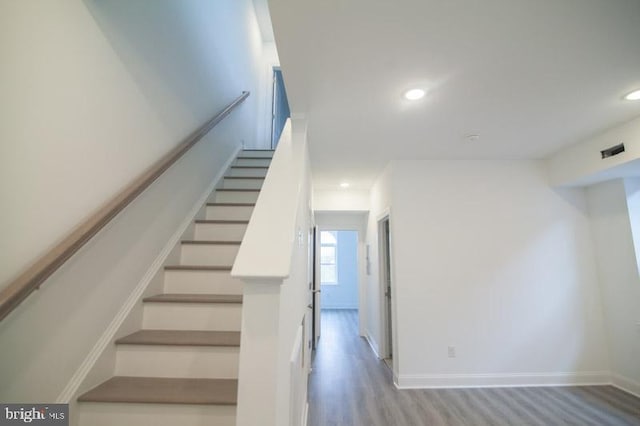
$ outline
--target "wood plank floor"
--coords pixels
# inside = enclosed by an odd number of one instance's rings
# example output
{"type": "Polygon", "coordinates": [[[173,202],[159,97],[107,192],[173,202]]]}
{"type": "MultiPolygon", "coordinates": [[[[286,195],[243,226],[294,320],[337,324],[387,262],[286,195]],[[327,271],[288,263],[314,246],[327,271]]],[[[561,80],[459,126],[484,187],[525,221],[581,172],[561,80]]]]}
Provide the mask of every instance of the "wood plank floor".
{"type": "Polygon", "coordinates": [[[393,386],[391,372],[372,352],[365,340],[358,336],[356,311],[327,311],[322,312],[322,336],[314,358],[309,391],[309,426],[430,426],[455,425],[474,426],[529,425],[544,426],[567,425],[640,425],[640,399],[610,386],[509,388],[398,390],[393,386]]]}

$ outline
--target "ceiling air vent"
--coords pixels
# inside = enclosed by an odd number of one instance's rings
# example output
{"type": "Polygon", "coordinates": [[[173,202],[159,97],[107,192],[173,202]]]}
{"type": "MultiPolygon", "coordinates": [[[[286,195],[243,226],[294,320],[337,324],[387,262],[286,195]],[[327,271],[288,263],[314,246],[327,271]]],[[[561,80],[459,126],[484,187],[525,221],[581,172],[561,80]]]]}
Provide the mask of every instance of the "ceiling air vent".
{"type": "Polygon", "coordinates": [[[614,146],[607,149],[601,151],[602,159],[612,157],[621,153],[625,151],[625,148],[623,143],[614,146]]]}

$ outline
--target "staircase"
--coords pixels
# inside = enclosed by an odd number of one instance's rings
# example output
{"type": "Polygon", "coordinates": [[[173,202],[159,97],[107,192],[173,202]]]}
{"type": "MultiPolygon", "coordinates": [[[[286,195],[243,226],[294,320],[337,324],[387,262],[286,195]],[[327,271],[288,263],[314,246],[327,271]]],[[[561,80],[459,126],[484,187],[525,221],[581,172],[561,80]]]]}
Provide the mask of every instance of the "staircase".
{"type": "Polygon", "coordinates": [[[116,341],[116,360],[114,376],[79,397],[79,424],[83,426],[135,425],[140,426],[185,426],[200,425],[223,426],[235,425],[242,302],[242,283],[232,278],[230,272],[270,163],[274,151],[242,151],[227,172],[220,188],[216,189],[207,203],[205,218],[194,222],[194,239],[180,241],[180,264],[164,267],[164,292],[144,299],[142,329],[116,341]]]}

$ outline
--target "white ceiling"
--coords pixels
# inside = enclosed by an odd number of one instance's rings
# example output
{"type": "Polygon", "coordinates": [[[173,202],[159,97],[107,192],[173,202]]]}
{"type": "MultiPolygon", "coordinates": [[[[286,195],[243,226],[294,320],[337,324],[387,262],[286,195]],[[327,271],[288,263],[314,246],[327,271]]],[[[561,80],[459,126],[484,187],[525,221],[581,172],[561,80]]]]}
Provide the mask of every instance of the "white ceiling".
{"type": "Polygon", "coordinates": [[[336,187],[340,180],[350,180],[355,187],[368,187],[390,159],[507,159],[540,158],[603,129],[640,115],[640,104],[621,100],[622,96],[640,85],[640,0],[269,0],[274,32],[292,113],[307,116],[314,182],[317,187],[336,187]],[[424,101],[412,104],[401,98],[403,90],[416,84],[430,90],[424,101]],[[473,143],[464,141],[467,134],[480,134],[480,141],[473,143]]]}

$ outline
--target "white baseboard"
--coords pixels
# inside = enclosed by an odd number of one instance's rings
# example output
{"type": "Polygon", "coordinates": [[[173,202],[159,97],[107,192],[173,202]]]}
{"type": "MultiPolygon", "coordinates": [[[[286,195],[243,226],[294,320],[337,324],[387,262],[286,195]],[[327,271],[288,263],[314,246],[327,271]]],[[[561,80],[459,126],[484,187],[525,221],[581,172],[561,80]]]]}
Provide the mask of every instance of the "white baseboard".
{"type": "Polygon", "coordinates": [[[636,381],[626,378],[617,374],[612,374],[611,377],[612,385],[618,388],[639,398],[640,398],[640,383],[636,381]]]}
{"type": "Polygon", "coordinates": [[[375,343],[370,336],[370,334],[369,330],[365,330],[365,338],[372,350],[378,359],[381,359],[379,352],[375,343]]]}
{"type": "Polygon", "coordinates": [[[210,185],[192,207],[184,220],[145,273],[105,331],[100,337],[80,366],[57,398],[55,403],[69,403],[76,393],[106,348],[113,343],[117,332],[142,296],[145,290],[160,269],[171,252],[206,201],[233,162],[240,149],[238,148],[215,177],[210,185]]]}
{"type": "Polygon", "coordinates": [[[503,387],[565,386],[588,385],[598,385],[611,384],[611,377],[609,371],[596,371],[592,372],[558,373],[524,373],[502,374],[443,374],[421,375],[399,375],[397,379],[397,387],[401,389],[444,388],[503,387]]]}

